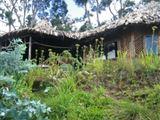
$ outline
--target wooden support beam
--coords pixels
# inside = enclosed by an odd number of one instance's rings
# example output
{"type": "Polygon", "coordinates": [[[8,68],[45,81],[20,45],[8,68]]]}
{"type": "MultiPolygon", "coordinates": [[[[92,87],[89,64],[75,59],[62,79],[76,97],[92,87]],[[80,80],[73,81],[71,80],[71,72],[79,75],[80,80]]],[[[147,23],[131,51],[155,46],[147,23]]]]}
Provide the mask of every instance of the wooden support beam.
{"type": "Polygon", "coordinates": [[[29,43],[28,48],[29,46],[28,51],[28,59],[31,60],[31,56],[32,48],[32,37],[30,35],[29,39],[29,43]]]}
{"type": "Polygon", "coordinates": [[[2,42],[0,40],[0,53],[2,50],[2,42]]]}

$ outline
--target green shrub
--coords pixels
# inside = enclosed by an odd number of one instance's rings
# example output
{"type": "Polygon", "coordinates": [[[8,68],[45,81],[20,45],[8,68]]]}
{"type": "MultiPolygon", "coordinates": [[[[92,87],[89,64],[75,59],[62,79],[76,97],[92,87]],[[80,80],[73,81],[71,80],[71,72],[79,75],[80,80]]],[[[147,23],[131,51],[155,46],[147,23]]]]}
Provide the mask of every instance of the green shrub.
{"type": "Polygon", "coordinates": [[[0,93],[0,119],[3,120],[36,120],[43,120],[48,119],[47,115],[51,112],[51,109],[44,104],[41,104],[40,101],[34,101],[27,98],[24,98],[22,99],[17,95],[15,90],[13,90],[12,85],[12,83],[15,81],[9,78],[10,77],[5,77],[1,76],[0,79],[1,83],[0,93]]]}
{"type": "Polygon", "coordinates": [[[24,72],[23,73],[28,71],[28,70],[34,66],[31,62],[26,60],[27,61],[23,61],[23,55],[25,52],[26,48],[25,44],[23,44],[21,40],[17,39],[10,43],[10,44],[6,50],[1,52],[0,53],[0,74],[8,75],[12,75],[16,73],[20,73],[24,72]]]}
{"type": "Polygon", "coordinates": [[[147,109],[147,107],[145,106],[143,106],[137,103],[133,103],[130,101],[121,101],[116,105],[120,107],[116,108],[117,109],[115,113],[116,115],[115,118],[122,120],[152,120],[152,119],[154,120],[154,116],[152,115],[154,115],[151,110],[147,109]],[[119,114],[116,114],[117,112],[119,114]]]}

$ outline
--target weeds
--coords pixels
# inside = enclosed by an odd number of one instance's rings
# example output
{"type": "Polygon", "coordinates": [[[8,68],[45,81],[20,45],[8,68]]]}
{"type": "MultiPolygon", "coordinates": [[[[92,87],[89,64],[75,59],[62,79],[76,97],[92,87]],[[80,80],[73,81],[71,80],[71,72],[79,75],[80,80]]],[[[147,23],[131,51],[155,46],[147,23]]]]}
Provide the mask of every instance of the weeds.
{"type": "MultiPolygon", "coordinates": [[[[119,51],[117,60],[104,60],[98,57],[103,56],[103,39],[100,41],[96,40],[96,47],[90,46],[83,51],[83,59],[80,58],[79,51],[80,47],[78,44],[76,51],[77,54],[75,59],[68,51],[65,51],[61,54],[57,54],[49,50],[49,59],[44,61],[43,51],[41,54],[40,63],[49,65],[45,68],[36,66],[36,67],[26,72],[17,72],[9,73],[13,76],[11,78],[6,76],[0,76],[0,78],[6,79],[0,83],[0,87],[9,87],[4,84],[7,80],[7,82],[12,82],[12,79],[16,79],[12,86],[13,90],[16,90],[20,98],[26,98],[39,100],[41,101],[51,108],[52,112],[49,112],[48,119],[53,120],[122,120],[160,120],[160,108],[159,110],[160,102],[160,94],[159,96],[160,89],[159,85],[160,79],[160,58],[152,54],[145,55],[141,54],[138,58],[132,59],[127,57],[127,52],[120,53],[119,51]],[[87,54],[87,49],[89,50],[87,54]]],[[[34,119],[39,119],[37,115],[34,119]]],[[[4,71],[8,73],[8,69],[4,71]]],[[[14,106],[11,100],[12,107],[14,106]]],[[[0,99],[2,99],[1,95],[0,99]]]]}

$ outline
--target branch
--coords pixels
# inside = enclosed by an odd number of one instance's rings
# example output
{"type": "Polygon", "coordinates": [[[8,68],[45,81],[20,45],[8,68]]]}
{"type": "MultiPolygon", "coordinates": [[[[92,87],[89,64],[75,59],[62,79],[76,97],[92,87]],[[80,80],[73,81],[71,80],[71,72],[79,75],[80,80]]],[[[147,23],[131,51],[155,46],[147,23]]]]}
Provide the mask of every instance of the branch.
{"type": "Polygon", "coordinates": [[[114,9],[118,14],[118,10],[116,8],[116,4],[114,2],[114,9]]]}
{"type": "Polygon", "coordinates": [[[17,12],[16,9],[15,5],[12,0],[9,0],[13,8],[12,8],[14,12],[17,17],[19,24],[20,22],[20,27],[24,26],[23,25],[20,19],[20,17],[17,12]]]}
{"type": "MultiPolygon", "coordinates": [[[[15,4],[19,1],[17,0],[13,3],[15,7],[15,4]]],[[[13,11],[14,7],[12,7],[11,11],[13,11]]],[[[12,2],[13,2],[13,1],[12,0],[12,2]]]]}
{"type": "Polygon", "coordinates": [[[112,12],[110,4],[109,7],[108,7],[111,14],[112,14],[113,18],[114,20],[115,18],[115,14],[112,12]]]}
{"type": "Polygon", "coordinates": [[[12,26],[14,29],[15,31],[16,29],[14,25],[13,23],[12,26]]]}

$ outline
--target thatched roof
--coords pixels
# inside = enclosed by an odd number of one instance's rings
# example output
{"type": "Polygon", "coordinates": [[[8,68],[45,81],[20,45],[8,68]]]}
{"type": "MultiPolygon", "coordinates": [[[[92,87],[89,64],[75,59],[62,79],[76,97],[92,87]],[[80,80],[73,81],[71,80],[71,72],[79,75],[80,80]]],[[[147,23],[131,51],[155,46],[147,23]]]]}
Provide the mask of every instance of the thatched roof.
{"type": "Polygon", "coordinates": [[[27,28],[21,29],[7,33],[1,36],[0,39],[12,38],[17,37],[24,35],[31,34],[44,34],[46,35],[58,37],[65,40],[66,39],[79,40],[92,37],[93,36],[99,36],[105,33],[106,34],[112,31],[117,31],[115,30],[130,26],[142,24],[145,25],[155,24],[159,24],[160,22],[160,3],[158,2],[151,2],[143,6],[139,6],[135,11],[129,14],[122,18],[106,24],[100,27],[96,28],[95,29],[83,32],[76,32],[74,33],[70,32],[58,31],[53,29],[48,23],[43,21],[33,28],[27,28]]]}
{"type": "Polygon", "coordinates": [[[117,30],[118,28],[122,29],[120,28],[126,28],[130,26],[141,25],[139,24],[144,25],[159,24],[160,22],[160,2],[156,2],[152,1],[152,2],[147,4],[143,6],[139,6],[136,10],[131,13],[128,14],[124,17],[120,19],[107,23],[106,24],[102,26],[89,31],[83,32],[81,36],[78,38],[88,37],[94,35],[98,33],[100,34],[101,33],[108,32],[117,30]]]}
{"type": "Polygon", "coordinates": [[[34,34],[42,34],[49,35],[57,37],[63,37],[74,38],[74,36],[70,34],[73,34],[68,32],[63,31],[59,31],[54,29],[47,21],[42,21],[38,23],[37,24],[35,27],[31,28],[25,28],[12,31],[8,33],[2,35],[1,38],[16,37],[34,34]]]}

